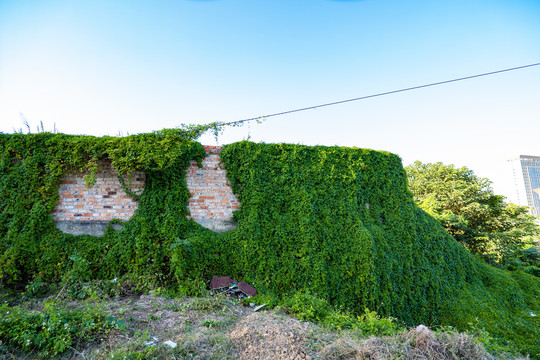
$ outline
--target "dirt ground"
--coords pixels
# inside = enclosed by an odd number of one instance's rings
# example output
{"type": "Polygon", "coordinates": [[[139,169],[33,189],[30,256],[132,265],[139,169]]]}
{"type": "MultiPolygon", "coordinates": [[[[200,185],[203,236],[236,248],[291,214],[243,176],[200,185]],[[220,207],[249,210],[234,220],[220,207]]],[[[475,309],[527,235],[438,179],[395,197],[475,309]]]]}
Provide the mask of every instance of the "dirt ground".
{"type": "Polygon", "coordinates": [[[174,359],[256,359],[299,360],[318,358],[316,354],[321,345],[321,340],[315,336],[321,333],[321,329],[312,323],[302,322],[289,316],[282,312],[263,309],[255,311],[255,307],[228,299],[200,298],[177,300],[147,295],[125,298],[107,303],[110,313],[126,322],[125,331],[115,331],[98,344],[91,344],[85,349],[75,349],[70,359],[93,358],[123,358],[115,355],[127,354],[132,351],[141,351],[145,347],[155,347],[161,350],[155,353],[155,358],[164,357],[174,359]],[[174,349],[164,344],[167,340],[177,344],[174,349]]]}
{"type": "Polygon", "coordinates": [[[238,359],[251,359],[256,360],[277,359],[298,360],[311,359],[310,352],[310,334],[314,331],[313,326],[285,316],[268,313],[251,313],[237,323],[229,334],[232,341],[238,350],[238,359]]]}
{"type": "MultiPolygon", "coordinates": [[[[100,306],[116,319],[121,319],[125,325],[89,342],[75,345],[55,359],[135,359],[185,359],[296,360],[319,359],[327,360],[350,359],[363,359],[380,360],[393,358],[398,359],[477,360],[494,359],[477,341],[468,335],[454,332],[436,334],[422,325],[392,336],[367,338],[358,333],[332,331],[309,322],[303,322],[279,310],[269,310],[265,307],[257,311],[255,305],[221,296],[196,298],[173,299],[150,295],[132,295],[100,301],[100,306]]],[[[40,354],[6,349],[0,342],[0,359],[41,359],[40,354]]],[[[66,302],[67,307],[75,309],[82,305],[79,301],[66,302]]],[[[40,303],[36,302],[30,308],[39,309],[40,303]]]]}

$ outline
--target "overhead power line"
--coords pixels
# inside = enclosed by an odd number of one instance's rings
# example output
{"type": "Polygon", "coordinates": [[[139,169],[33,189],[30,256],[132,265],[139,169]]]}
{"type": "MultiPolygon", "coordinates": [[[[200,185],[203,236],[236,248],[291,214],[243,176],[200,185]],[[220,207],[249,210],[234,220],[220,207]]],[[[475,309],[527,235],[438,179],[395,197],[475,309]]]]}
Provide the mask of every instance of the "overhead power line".
{"type": "Polygon", "coordinates": [[[522,69],[540,65],[540,63],[531,64],[484,73],[448,80],[427,84],[390,91],[370,95],[344,100],[327,103],[301,108],[266,115],[252,118],[222,123],[222,125],[230,125],[267,119],[267,118],[280,116],[292,113],[298,112],[336,105],[351,102],[377,97],[387,95],[404,92],[429,87],[476,78],[522,69]]]}

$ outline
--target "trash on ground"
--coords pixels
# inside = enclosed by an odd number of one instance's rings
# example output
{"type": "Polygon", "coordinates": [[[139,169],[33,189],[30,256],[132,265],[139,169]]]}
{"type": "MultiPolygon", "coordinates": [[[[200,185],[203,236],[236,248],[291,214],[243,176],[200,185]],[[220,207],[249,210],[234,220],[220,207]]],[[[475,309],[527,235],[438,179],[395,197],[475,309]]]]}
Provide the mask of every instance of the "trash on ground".
{"type": "Polygon", "coordinates": [[[255,288],[243,281],[239,282],[235,279],[233,279],[229,276],[214,276],[208,285],[208,289],[211,290],[211,296],[215,293],[223,293],[228,296],[240,299],[248,298],[256,295],[257,292],[255,288]]]}
{"type": "Polygon", "coordinates": [[[254,312],[256,312],[266,306],[266,304],[261,304],[263,305],[260,305],[254,308],[254,312]]]}
{"type": "Polygon", "coordinates": [[[239,284],[238,282],[238,288],[240,291],[248,296],[255,296],[257,292],[256,289],[247,283],[243,281],[242,280],[239,284]]]}
{"type": "Polygon", "coordinates": [[[214,276],[210,282],[209,287],[212,290],[217,290],[222,289],[230,287],[229,286],[232,282],[232,280],[230,276],[225,276],[217,277],[219,276],[214,276]]]}
{"type": "Polygon", "coordinates": [[[177,347],[177,343],[174,342],[170,340],[168,340],[164,342],[164,345],[166,345],[174,349],[175,348],[177,347]]]}
{"type": "Polygon", "coordinates": [[[431,330],[429,328],[422,324],[421,324],[416,327],[415,331],[420,333],[421,332],[431,332],[431,330]]]}

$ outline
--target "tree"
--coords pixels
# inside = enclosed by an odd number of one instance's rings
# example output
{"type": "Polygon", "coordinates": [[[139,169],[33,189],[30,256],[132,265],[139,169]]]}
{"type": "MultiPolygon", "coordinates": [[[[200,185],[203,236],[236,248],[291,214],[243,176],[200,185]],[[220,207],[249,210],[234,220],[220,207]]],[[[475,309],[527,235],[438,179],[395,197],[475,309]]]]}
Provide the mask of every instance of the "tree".
{"type": "Polygon", "coordinates": [[[473,254],[477,254],[501,263],[507,263],[516,257],[516,251],[523,249],[531,245],[532,237],[540,235],[540,229],[533,216],[528,213],[527,207],[519,206],[505,202],[505,197],[493,193],[490,180],[476,176],[473,171],[465,167],[456,168],[452,165],[445,165],[439,162],[434,164],[423,164],[418,161],[406,167],[410,189],[413,194],[415,202],[423,209],[436,218],[447,231],[473,254]]]}

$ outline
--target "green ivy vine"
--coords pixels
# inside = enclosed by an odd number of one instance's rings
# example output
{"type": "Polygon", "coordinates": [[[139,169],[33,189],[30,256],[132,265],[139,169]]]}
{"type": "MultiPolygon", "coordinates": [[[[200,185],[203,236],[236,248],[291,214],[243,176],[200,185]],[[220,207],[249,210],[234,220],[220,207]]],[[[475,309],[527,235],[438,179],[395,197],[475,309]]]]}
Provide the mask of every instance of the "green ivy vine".
{"type": "Polygon", "coordinates": [[[485,330],[534,358],[540,357],[540,328],[538,320],[530,314],[540,315],[540,280],[524,273],[498,270],[477,260],[447,234],[437,221],[416,206],[407,187],[407,178],[398,155],[368,149],[280,144],[260,144],[244,141],[225,146],[221,153],[228,177],[242,207],[234,215],[238,229],[222,234],[216,234],[187,219],[188,193],[185,176],[191,160],[201,161],[205,155],[203,146],[195,141],[204,131],[218,129],[216,123],[121,137],[96,137],[46,133],[32,134],[0,134],[0,285],[16,287],[37,279],[44,282],[60,281],[69,275],[84,281],[92,279],[110,279],[127,274],[139,282],[159,286],[207,281],[214,275],[229,275],[250,282],[264,295],[283,301],[298,292],[313,294],[338,308],[361,314],[368,308],[384,316],[394,316],[410,324],[416,323],[451,325],[463,329],[485,330]],[[66,235],[56,229],[51,213],[58,201],[58,186],[62,177],[73,171],[86,172],[89,187],[94,183],[98,160],[109,158],[120,178],[136,170],[145,171],[146,180],[136,213],[118,232],[109,226],[102,237],[66,235]]]}
{"type": "Polygon", "coordinates": [[[452,325],[464,330],[485,330],[506,345],[509,341],[526,354],[540,354],[540,328],[537,318],[530,315],[540,312],[540,280],[528,274],[498,270],[476,259],[444,230],[436,220],[415,205],[400,158],[390,153],[365,149],[284,144],[262,144],[245,141],[223,146],[221,156],[234,192],[242,205],[235,215],[238,226],[234,231],[219,235],[200,234],[189,236],[173,250],[173,267],[179,281],[199,276],[209,279],[213,275],[231,275],[254,284],[260,292],[273,295],[281,304],[301,293],[313,294],[338,308],[358,314],[370,308],[383,316],[393,316],[409,324],[452,325]]]}
{"type": "Polygon", "coordinates": [[[207,130],[215,128],[216,123],[202,126],[191,126],[123,137],[101,137],[68,135],[43,132],[35,134],[0,134],[0,279],[0,283],[13,286],[26,283],[37,276],[47,281],[57,281],[73,266],[70,256],[76,251],[88,261],[87,273],[97,277],[115,276],[129,271],[140,275],[165,278],[168,272],[167,253],[159,246],[174,236],[169,233],[181,230],[187,213],[186,203],[189,196],[185,183],[185,172],[191,159],[199,161],[205,156],[204,148],[194,140],[207,130]],[[95,177],[100,159],[109,159],[126,191],[143,205],[121,233],[111,230],[98,241],[89,236],[75,236],[62,233],[55,228],[51,213],[58,201],[58,186],[62,177],[73,172],[84,172],[87,186],[91,187],[95,182],[95,177]],[[148,177],[143,195],[132,193],[123,178],[136,170],[144,171],[148,177]]]}

